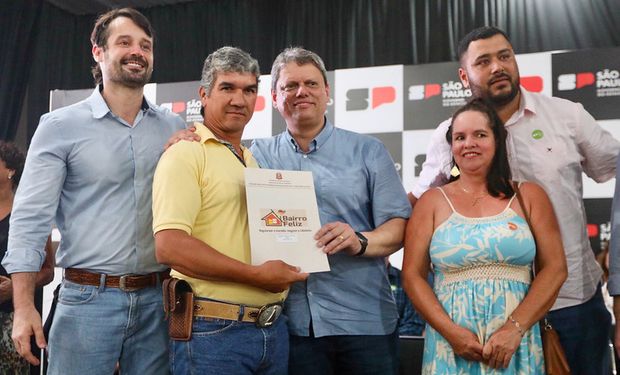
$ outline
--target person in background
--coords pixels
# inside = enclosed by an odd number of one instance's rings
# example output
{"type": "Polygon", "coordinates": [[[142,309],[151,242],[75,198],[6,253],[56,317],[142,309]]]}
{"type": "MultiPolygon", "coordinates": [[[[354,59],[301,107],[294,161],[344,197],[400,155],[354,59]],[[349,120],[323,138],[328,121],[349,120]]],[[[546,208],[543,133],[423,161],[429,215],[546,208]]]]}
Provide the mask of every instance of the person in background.
{"type": "MultiPolygon", "coordinates": [[[[388,258],[386,258],[387,268],[387,272],[390,285],[397,307],[399,316],[398,324],[398,328],[397,328],[399,336],[422,336],[425,328],[425,321],[414,308],[406,294],[402,286],[401,275],[401,271],[390,263],[388,258]]],[[[432,279],[429,273],[429,279],[432,283],[432,279]]]]}
{"type": "MultiPolygon", "coordinates": [[[[24,155],[15,144],[0,140],[0,260],[4,255],[7,248],[10,218],[15,191],[19,183],[22,173],[25,159],[24,155]]],[[[19,375],[30,374],[30,364],[16,352],[10,333],[13,325],[13,291],[12,282],[4,268],[0,265],[0,374],[12,374],[19,375]]],[[[40,272],[36,274],[35,287],[41,287],[52,281],[54,276],[54,259],[49,237],[45,247],[46,258],[40,272]]]]}

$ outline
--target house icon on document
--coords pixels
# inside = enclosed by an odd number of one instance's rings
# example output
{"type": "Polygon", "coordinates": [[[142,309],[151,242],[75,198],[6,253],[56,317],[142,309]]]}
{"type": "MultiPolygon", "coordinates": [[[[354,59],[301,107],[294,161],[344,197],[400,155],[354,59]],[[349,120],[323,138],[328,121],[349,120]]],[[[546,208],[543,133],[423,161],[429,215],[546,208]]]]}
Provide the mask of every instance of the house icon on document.
{"type": "Polygon", "coordinates": [[[272,210],[269,213],[262,218],[260,219],[264,221],[266,226],[283,226],[283,222],[281,218],[272,210]]]}

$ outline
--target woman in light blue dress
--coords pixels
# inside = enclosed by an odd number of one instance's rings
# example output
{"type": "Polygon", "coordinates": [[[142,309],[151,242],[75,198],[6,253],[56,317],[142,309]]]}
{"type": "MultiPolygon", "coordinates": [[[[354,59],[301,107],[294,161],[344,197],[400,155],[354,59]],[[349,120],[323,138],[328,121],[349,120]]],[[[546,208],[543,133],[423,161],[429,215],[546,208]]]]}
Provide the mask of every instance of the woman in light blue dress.
{"type": "Polygon", "coordinates": [[[544,374],[544,363],[538,322],[552,305],[568,273],[558,225],[548,196],[538,185],[526,182],[517,186],[512,183],[506,148],[506,130],[493,109],[480,99],[475,99],[456,112],[446,137],[451,146],[455,165],[461,172],[446,185],[427,191],[418,201],[407,227],[403,273],[404,287],[416,308],[427,322],[422,374],[544,374]],[[525,218],[525,214],[515,194],[518,188],[534,229],[532,233],[525,218]],[[435,274],[434,291],[427,282],[426,277],[431,263],[435,274]],[[531,264],[536,264],[536,276],[532,278],[531,264]]]}

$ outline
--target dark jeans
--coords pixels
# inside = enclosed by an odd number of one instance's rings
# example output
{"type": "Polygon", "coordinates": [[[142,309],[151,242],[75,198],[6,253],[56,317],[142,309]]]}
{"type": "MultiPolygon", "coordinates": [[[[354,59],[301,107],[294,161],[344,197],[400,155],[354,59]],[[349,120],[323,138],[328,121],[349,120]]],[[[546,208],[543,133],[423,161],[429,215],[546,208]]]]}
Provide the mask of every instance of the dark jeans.
{"type": "Polygon", "coordinates": [[[588,301],[580,305],[565,308],[549,312],[548,316],[552,325],[557,331],[573,375],[598,375],[610,373],[610,352],[608,344],[611,327],[611,317],[605,306],[601,292],[600,285],[595,295],[588,301]]]}
{"type": "Polygon", "coordinates": [[[330,336],[318,338],[310,337],[290,336],[289,374],[302,375],[346,375],[350,374],[363,375],[383,375],[398,374],[398,336],[396,332],[389,335],[364,335],[330,336]]]}
{"type": "Polygon", "coordinates": [[[191,341],[177,341],[171,340],[171,373],[175,375],[187,375],[191,374],[204,375],[286,375],[287,371],[288,345],[288,333],[285,319],[281,317],[269,328],[257,328],[254,323],[218,319],[198,318],[194,320],[191,341]]]}

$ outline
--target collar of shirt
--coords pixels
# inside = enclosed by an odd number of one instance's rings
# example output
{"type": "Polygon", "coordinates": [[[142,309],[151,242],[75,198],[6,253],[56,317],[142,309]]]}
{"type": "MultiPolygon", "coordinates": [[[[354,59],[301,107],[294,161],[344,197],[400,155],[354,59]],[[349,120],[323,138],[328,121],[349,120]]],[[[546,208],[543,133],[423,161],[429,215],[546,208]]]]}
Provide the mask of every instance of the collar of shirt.
{"type": "MultiPolygon", "coordinates": [[[[93,118],[98,119],[103,118],[108,112],[114,115],[110,110],[101,93],[103,89],[103,85],[99,83],[91,95],[87,100],[91,107],[93,118]]],[[[147,101],[145,97],[143,96],[141,107],[142,112],[144,113],[148,110],[153,108],[153,105],[147,101]]]]}
{"type": "Polygon", "coordinates": [[[196,133],[201,137],[201,143],[206,143],[210,139],[211,139],[227,147],[237,158],[245,166],[247,166],[247,163],[252,157],[250,152],[246,152],[247,148],[242,144],[240,145],[243,155],[239,155],[232,144],[229,142],[218,138],[213,134],[211,130],[202,123],[194,122],[194,125],[196,129],[196,133]]]}
{"type": "Polygon", "coordinates": [[[537,111],[536,104],[531,95],[525,88],[521,87],[520,90],[521,95],[518,109],[506,122],[505,126],[510,126],[514,124],[527,114],[531,114],[535,115],[537,111]]]}
{"type": "MultiPolygon", "coordinates": [[[[316,152],[329,138],[333,134],[334,126],[325,117],[323,129],[319,133],[313,140],[310,145],[310,149],[308,153],[316,152]]],[[[297,143],[288,129],[286,131],[286,136],[293,148],[295,152],[302,153],[303,152],[297,143]]]]}

